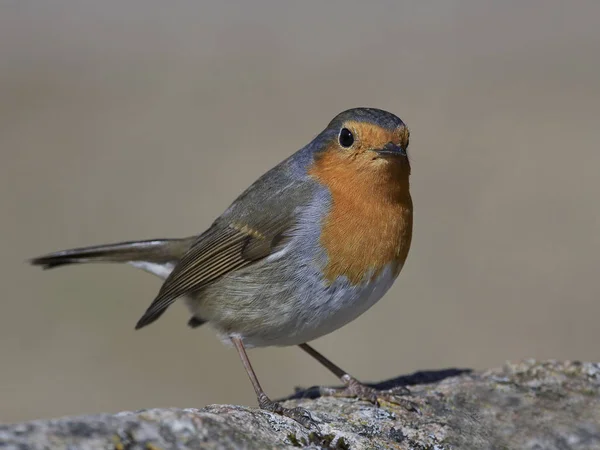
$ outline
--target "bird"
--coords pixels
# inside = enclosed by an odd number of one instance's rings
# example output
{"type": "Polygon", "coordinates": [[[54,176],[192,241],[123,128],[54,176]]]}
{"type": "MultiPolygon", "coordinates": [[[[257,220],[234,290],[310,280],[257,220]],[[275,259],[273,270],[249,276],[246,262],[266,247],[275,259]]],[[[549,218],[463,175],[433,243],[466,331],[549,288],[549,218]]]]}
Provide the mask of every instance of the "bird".
{"type": "MultiPolygon", "coordinates": [[[[125,242],[64,250],[31,259],[31,264],[47,269],[78,263],[125,263],[159,277],[164,281],[157,295],[135,326],[138,330],[153,323],[177,300],[183,301],[191,314],[187,325],[195,329],[205,324],[213,327],[222,340],[236,348],[255,391],[260,408],[288,417],[310,428],[315,422],[309,411],[302,408],[286,408],[266,395],[248,358],[246,348],[276,346],[298,346],[326,367],[344,383],[343,388],[321,388],[321,394],[363,399],[375,403],[386,395],[362,383],[321,354],[307,343],[332,332],[357,318],[384,296],[398,276],[405,263],[411,245],[413,222],[413,204],[409,187],[411,167],[408,155],[409,129],[399,117],[382,109],[359,107],[341,112],[308,144],[265,173],[252,184],[201,234],[177,239],[156,239],[125,242]]],[[[389,393],[390,399],[407,392],[389,393]]]]}

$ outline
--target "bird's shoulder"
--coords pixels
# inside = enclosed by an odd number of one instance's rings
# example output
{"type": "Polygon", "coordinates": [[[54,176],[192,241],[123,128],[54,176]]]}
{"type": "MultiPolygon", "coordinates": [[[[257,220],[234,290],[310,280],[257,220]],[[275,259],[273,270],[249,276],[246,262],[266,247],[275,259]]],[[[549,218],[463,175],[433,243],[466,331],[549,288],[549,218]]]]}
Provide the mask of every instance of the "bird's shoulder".
{"type": "Polygon", "coordinates": [[[324,188],[309,173],[313,160],[312,153],[301,150],[271,169],[259,178],[236,198],[223,214],[214,221],[213,226],[218,228],[231,227],[246,231],[250,234],[258,234],[270,239],[293,225],[300,210],[314,200],[318,191],[324,188]]]}

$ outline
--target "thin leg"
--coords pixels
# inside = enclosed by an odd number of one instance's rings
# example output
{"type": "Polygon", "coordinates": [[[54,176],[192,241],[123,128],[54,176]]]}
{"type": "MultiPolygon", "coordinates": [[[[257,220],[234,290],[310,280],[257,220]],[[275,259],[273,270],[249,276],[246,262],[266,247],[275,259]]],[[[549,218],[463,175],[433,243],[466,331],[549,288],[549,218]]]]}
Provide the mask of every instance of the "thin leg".
{"type": "Polygon", "coordinates": [[[341,380],[346,387],[341,389],[321,387],[320,390],[321,395],[327,396],[346,397],[353,397],[368,401],[375,404],[379,405],[379,399],[400,405],[411,411],[419,412],[415,404],[405,399],[399,398],[399,396],[410,394],[410,391],[405,387],[401,387],[388,391],[379,391],[360,382],[309,345],[305,343],[298,346],[327,368],[341,380]]]}
{"type": "Polygon", "coordinates": [[[263,390],[253,369],[241,339],[233,336],[231,340],[236,348],[256,393],[260,408],[291,418],[307,428],[316,427],[317,425],[312,418],[309,412],[301,407],[291,409],[282,407],[279,403],[270,400],[263,390]]]}
{"type": "Polygon", "coordinates": [[[308,344],[304,343],[305,344],[299,344],[299,347],[313,357],[332,372],[336,376],[341,379],[345,376],[348,376],[348,373],[335,364],[308,344]]]}

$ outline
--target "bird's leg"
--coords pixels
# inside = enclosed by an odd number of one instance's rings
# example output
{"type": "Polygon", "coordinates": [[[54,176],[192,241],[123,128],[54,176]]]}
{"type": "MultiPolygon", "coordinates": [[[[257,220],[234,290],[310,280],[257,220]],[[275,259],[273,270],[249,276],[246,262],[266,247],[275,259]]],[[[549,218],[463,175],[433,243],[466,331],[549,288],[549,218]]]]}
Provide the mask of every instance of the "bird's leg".
{"type": "Polygon", "coordinates": [[[411,411],[418,411],[415,404],[401,397],[411,393],[406,387],[401,386],[388,391],[380,391],[362,383],[342,369],[306,343],[298,345],[302,349],[326,367],[344,383],[345,388],[337,388],[319,387],[320,394],[324,396],[347,397],[357,398],[368,401],[379,406],[379,399],[392,403],[397,404],[411,411]]]}
{"type": "Polygon", "coordinates": [[[272,401],[265,393],[262,388],[253,369],[241,339],[237,337],[231,337],[231,340],[238,352],[243,364],[255,390],[260,408],[291,418],[307,428],[317,427],[316,423],[312,418],[310,414],[306,409],[297,407],[291,409],[282,407],[280,403],[272,401]]]}

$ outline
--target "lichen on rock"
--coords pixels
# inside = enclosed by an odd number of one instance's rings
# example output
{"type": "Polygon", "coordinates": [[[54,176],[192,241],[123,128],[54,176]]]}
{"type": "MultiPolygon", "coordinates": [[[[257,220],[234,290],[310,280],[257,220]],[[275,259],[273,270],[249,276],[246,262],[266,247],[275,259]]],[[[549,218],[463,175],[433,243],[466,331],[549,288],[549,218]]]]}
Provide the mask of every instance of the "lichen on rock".
{"type": "Polygon", "coordinates": [[[198,409],[156,409],[0,425],[0,448],[4,450],[73,449],[155,450],[160,449],[414,449],[422,450],[475,449],[600,449],[600,363],[530,361],[507,363],[503,368],[479,372],[455,370],[419,373],[378,384],[382,389],[401,384],[410,387],[412,401],[418,405],[420,413],[410,412],[398,405],[383,403],[378,407],[356,399],[314,398],[314,390],[301,391],[285,402],[287,407],[301,406],[309,410],[319,424],[319,430],[308,430],[290,419],[254,408],[229,405],[213,405],[198,409]]]}

